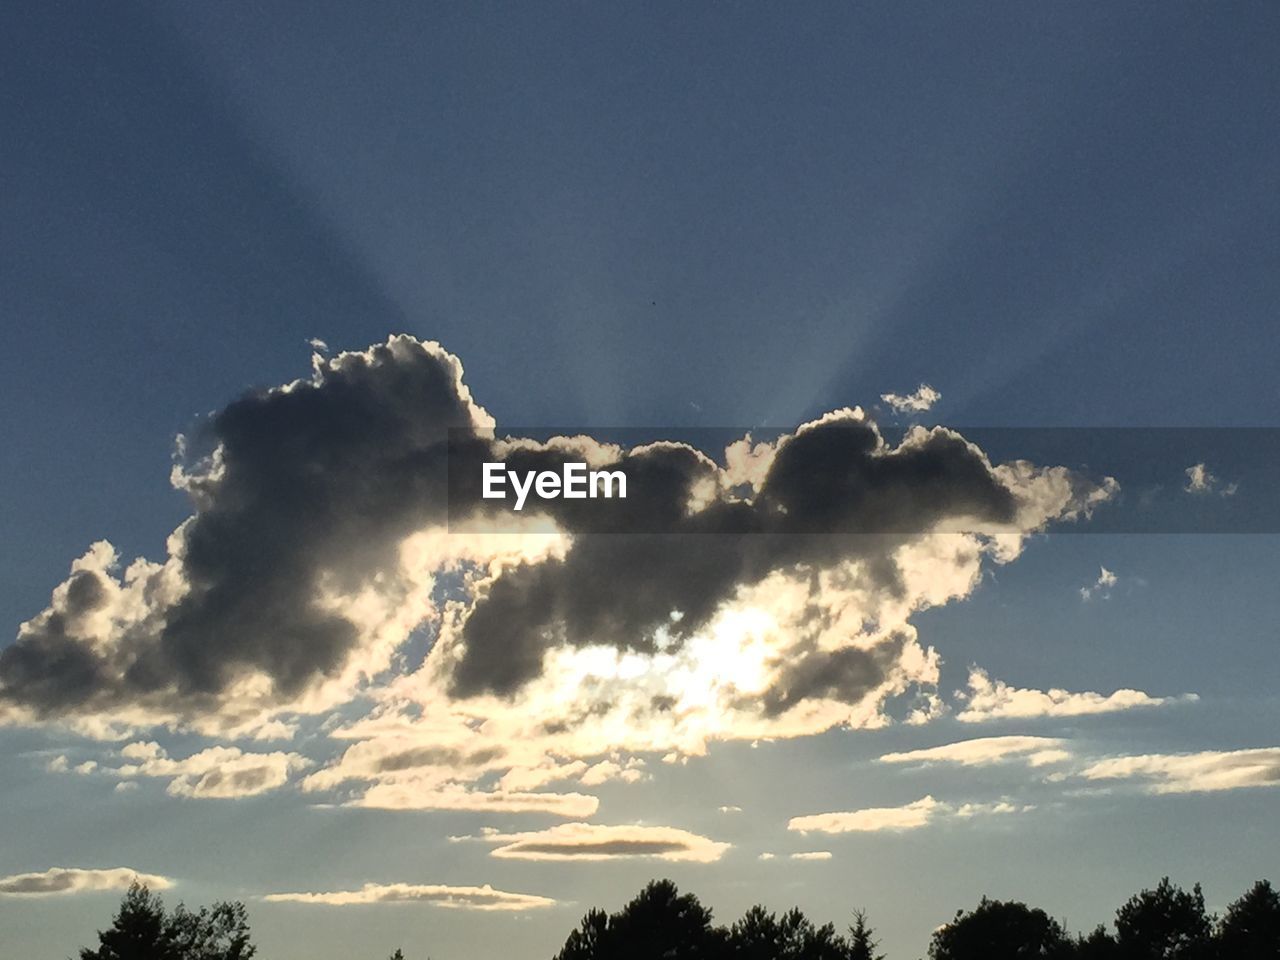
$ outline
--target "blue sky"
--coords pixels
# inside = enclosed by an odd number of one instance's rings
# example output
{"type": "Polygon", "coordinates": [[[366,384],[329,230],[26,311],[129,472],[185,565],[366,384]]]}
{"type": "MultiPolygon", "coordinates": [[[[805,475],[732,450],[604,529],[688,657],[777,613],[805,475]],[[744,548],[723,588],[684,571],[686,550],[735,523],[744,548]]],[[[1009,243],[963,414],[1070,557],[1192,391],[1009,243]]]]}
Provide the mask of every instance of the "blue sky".
{"type": "MultiPolygon", "coordinates": [[[[406,333],[459,357],[471,395],[501,426],[791,429],[830,410],[859,405],[884,421],[988,427],[1267,427],[1277,424],[1276,349],[1280,11],[1260,2],[1220,10],[1190,4],[954,5],[471,5],[452,12],[411,4],[96,6],[71,2],[2,15],[0,282],[5,497],[0,505],[0,604],[12,643],[95,541],[163,564],[167,538],[194,510],[170,479],[176,434],[194,436],[242,393],[311,376],[311,337],[333,358],[406,333]],[[929,410],[897,415],[883,398],[927,383],[942,394],[929,410]]],[[[922,649],[936,649],[942,714],[915,726],[895,699],[888,726],[709,742],[704,756],[636,750],[637,774],[571,790],[600,799],[589,824],[672,829],[729,846],[708,862],[633,858],[544,862],[496,855],[482,828],[510,837],[554,829],[565,820],[545,813],[356,808],[357,785],[302,789],[350,745],[332,732],[386,706],[395,667],[352,699],[311,714],[289,705],[294,738],[264,741],[142,725],[121,739],[92,739],[60,717],[13,720],[0,730],[0,787],[7,818],[0,876],[124,867],[169,880],[173,899],[245,898],[266,956],[289,958],[388,953],[476,958],[503,957],[512,936],[548,957],[589,904],[617,905],[651,876],[670,875],[729,919],[757,900],[835,920],[866,906],[892,957],[922,950],[930,928],[984,894],[1025,897],[1081,929],[1105,920],[1128,894],[1168,872],[1224,905],[1276,863],[1274,787],[1206,785],[1199,769],[1090,779],[1084,771],[1111,760],[1261,750],[1259,780],[1276,769],[1276,536],[1209,534],[1234,509],[1274,510],[1243,464],[1219,461],[1177,432],[1161,496],[1173,533],[1136,535],[1034,533],[1011,563],[982,559],[979,579],[946,602],[908,615],[922,649]],[[262,900],[268,894],[356,890],[365,883],[482,886],[556,902],[487,914],[417,902],[339,906],[262,900]],[[236,797],[169,795],[200,779],[128,745],[155,743],[171,764],[218,747],[301,757],[276,788],[236,797]],[[1100,695],[1128,688],[1165,702],[1006,717],[961,721],[971,666],[1012,689],[1100,695]],[[877,758],[980,737],[1053,739],[1068,758],[1034,767],[1016,749],[990,765],[887,763],[877,758]],[[793,817],[904,807],[931,796],[938,805],[926,826],[825,834],[786,829],[793,817]],[[1183,471],[1201,462],[1213,477],[1198,486],[1183,471]]],[[[106,920],[119,891],[0,897],[4,941],[37,956],[66,956],[106,920]]],[[[1136,509],[1135,464],[1110,450],[1090,471],[1120,478],[1114,512],[1136,509]]],[[[1263,431],[1255,464],[1276,468],[1263,431]]]]}

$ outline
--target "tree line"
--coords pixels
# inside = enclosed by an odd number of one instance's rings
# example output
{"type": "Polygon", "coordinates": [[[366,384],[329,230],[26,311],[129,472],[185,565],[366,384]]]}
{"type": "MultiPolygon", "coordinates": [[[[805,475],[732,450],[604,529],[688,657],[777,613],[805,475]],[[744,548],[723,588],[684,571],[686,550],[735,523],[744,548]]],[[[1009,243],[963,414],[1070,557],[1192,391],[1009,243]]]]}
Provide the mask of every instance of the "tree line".
{"type": "MultiPolygon", "coordinates": [[[[1111,929],[1102,924],[1088,933],[1072,934],[1043,910],[1018,902],[983,898],[972,910],[961,910],[933,932],[926,955],[932,960],[1280,960],[1280,896],[1267,880],[1258,881],[1219,917],[1208,912],[1200,886],[1185,890],[1165,878],[1153,888],[1136,893],[1117,909],[1111,929]]],[[[854,910],[847,928],[839,932],[833,923],[816,925],[797,907],[779,914],[757,905],[728,926],[714,924],[711,910],[690,893],[681,893],[670,880],[655,880],[615,913],[593,908],[582,919],[552,960],[885,960],[865,913],[854,910]]],[[[251,940],[247,912],[242,902],[222,902],[192,912],[181,904],[167,911],[161,898],[136,882],[127,892],[109,928],[98,933],[98,946],[81,949],[78,960],[253,960],[257,951],[251,940]]],[[[389,960],[406,960],[398,948],[389,960]]]]}

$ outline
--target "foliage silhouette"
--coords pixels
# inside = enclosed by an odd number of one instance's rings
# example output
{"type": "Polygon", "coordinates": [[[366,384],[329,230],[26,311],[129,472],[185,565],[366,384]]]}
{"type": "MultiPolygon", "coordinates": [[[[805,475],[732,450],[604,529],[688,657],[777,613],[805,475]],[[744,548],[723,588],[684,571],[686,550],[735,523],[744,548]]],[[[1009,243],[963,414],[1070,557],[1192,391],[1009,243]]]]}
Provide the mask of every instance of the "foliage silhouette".
{"type": "Polygon", "coordinates": [[[135,881],[126,893],[110,928],[98,933],[98,948],[82,948],[78,960],[252,960],[257,949],[252,945],[245,906],[238,902],[220,902],[192,913],[182,903],[172,912],[166,912],[161,897],[135,881]]]}
{"type": "Polygon", "coordinates": [[[682,895],[670,880],[652,881],[618,913],[608,914],[601,910],[591,910],[572,933],[557,956],[557,960],[647,960],[658,957],[671,960],[718,960],[724,956],[724,932],[711,926],[712,913],[691,894],[682,895]]]}
{"type": "Polygon", "coordinates": [[[1122,960],[1212,960],[1214,952],[1213,921],[1205,912],[1204,896],[1198,883],[1188,892],[1173,884],[1165,876],[1154,890],[1145,890],[1135,895],[1117,911],[1115,923],[1117,931],[1118,957],[1122,960]]]}
{"type": "Polygon", "coordinates": [[[1218,934],[1219,954],[1222,960],[1275,960],[1280,957],[1280,896],[1266,880],[1258,882],[1244,895],[1229,906],[1220,926],[1218,934]]]}
{"type": "Polygon", "coordinates": [[[849,928],[848,943],[849,941],[848,960],[885,960],[884,955],[877,953],[878,941],[874,939],[865,911],[859,909],[854,912],[854,921],[849,928]]]}
{"type": "Polygon", "coordinates": [[[756,905],[728,928],[712,926],[712,914],[693,895],[681,894],[670,880],[652,881],[638,896],[613,915],[597,908],[589,911],[569,937],[555,960],[756,960],[884,960],[875,952],[876,942],[864,913],[855,913],[849,936],[838,934],[833,924],[815,925],[796,907],[780,915],[756,905]]]}
{"type": "Polygon", "coordinates": [[[833,925],[827,924],[816,928],[797,907],[779,917],[760,906],[750,908],[741,920],[735,922],[728,932],[726,957],[731,957],[735,960],[849,960],[848,942],[836,933],[833,925]]]}
{"type": "Polygon", "coordinates": [[[1075,960],[1115,960],[1118,956],[1118,945],[1115,939],[1102,924],[1086,936],[1082,935],[1077,939],[1075,947],[1075,960]]]}
{"type": "Polygon", "coordinates": [[[1020,960],[1034,957],[1049,960],[1067,960],[1075,954],[1075,946],[1060,925],[1042,910],[1017,902],[1003,902],[984,898],[972,912],[959,911],[951,923],[945,925],[934,933],[929,951],[930,960],[1020,960]]]}

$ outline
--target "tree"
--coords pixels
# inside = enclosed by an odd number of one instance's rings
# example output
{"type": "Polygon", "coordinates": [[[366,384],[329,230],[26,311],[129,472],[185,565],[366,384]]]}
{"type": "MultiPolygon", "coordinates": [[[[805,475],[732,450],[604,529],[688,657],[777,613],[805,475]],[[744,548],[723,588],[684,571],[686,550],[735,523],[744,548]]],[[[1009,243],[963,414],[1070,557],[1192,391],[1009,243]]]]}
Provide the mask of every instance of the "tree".
{"type": "Polygon", "coordinates": [[[110,929],[98,933],[98,949],[84,948],[79,953],[80,960],[251,960],[257,952],[251,941],[245,906],[237,902],[220,902],[192,913],[182,903],[171,913],[166,912],[161,898],[135,881],[126,893],[110,929]]]}
{"type": "Polygon", "coordinates": [[[1067,959],[1074,953],[1074,946],[1060,925],[1042,910],[1031,908],[1022,903],[990,900],[984,897],[977,908],[969,913],[958,911],[953,921],[935,932],[929,950],[930,960],[1021,960],[1025,958],[1067,959]]]}
{"type": "Polygon", "coordinates": [[[847,960],[885,960],[884,956],[876,952],[878,941],[873,938],[873,932],[868,923],[865,911],[859,909],[854,912],[854,919],[849,929],[847,960]]]}
{"type": "Polygon", "coordinates": [[[609,916],[605,911],[598,909],[591,909],[584,917],[579,927],[571,932],[556,960],[593,960],[604,957],[609,946],[609,916]]]}
{"type": "Polygon", "coordinates": [[[218,902],[211,908],[201,907],[197,913],[191,913],[181,903],[169,919],[170,934],[177,949],[175,954],[183,960],[251,960],[257,949],[251,944],[246,909],[242,903],[218,902]]]}
{"type": "Polygon", "coordinates": [[[848,942],[836,932],[830,923],[817,928],[797,907],[779,917],[758,905],[749,910],[743,918],[733,924],[727,934],[728,956],[736,960],[849,960],[848,942]]]}
{"type": "Polygon", "coordinates": [[[1154,890],[1145,890],[1134,896],[1116,912],[1118,955],[1122,960],[1209,960],[1213,950],[1213,921],[1206,915],[1203,895],[1199,883],[1188,893],[1164,877],[1154,890]]]}
{"type": "Polygon", "coordinates": [[[80,960],[180,960],[169,933],[168,922],[161,898],[149,891],[147,887],[135,881],[126,893],[109,929],[98,933],[98,949],[84,948],[79,952],[80,960]]]}
{"type": "Polygon", "coordinates": [[[1099,925],[1087,936],[1082,935],[1076,939],[1075,956],[1078,960],[1114,960],[1118,955],[1118,946],[1115,939],[1106,929],[1103,925],[1099,925]]]}
{"type": "Polygon", "coordinates": [[[1266,880],[1259,881],[1245,894],[1229,906],[1220,926],[1218,936],[1220,955],[1225,960],[1274,960],[1280,956],[1280,896],[1266,880]]]}
{"type": "Polygon", "coordinates": [[[724,931],[711,925],[711,913],[691,894],[681,895],[672,881],[663,880],[650,883],[618,913],[609,914],[593,909],[584,918],[578,929],[572,932],[556,960],[650,960],[657,957],[666,960],[718,960],[724,949],[724,931]]]}

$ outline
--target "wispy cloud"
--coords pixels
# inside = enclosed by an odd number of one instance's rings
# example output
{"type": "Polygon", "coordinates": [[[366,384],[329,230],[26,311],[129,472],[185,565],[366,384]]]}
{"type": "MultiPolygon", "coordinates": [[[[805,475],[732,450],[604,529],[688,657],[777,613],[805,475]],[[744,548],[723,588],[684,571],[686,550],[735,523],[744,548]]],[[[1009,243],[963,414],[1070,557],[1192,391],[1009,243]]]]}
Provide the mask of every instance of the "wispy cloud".
{"type": "Polygon", "coordinates": [[[1139,690],[1121,689],[1107,695],[1094,692],[1072,692],[1055,688],[1045,691],[1028,688],[1016,688],[998,680],[992,680],[986,671],[975,667],[970,671],[968,692],[959,695],[966,705],[956,718],[962,722],[974,723],[1007,718],[1064,717],[1106,713],[1199,700],[1195,693],[1175,697],[1154,697],[1139,690]]]}
{"type": "MultiPolygon", "coordinates": [[[[311,766],[311,761],[299,754],[282,752],[260,753],[245,752],[235,747],[212,747],[184,758],[173,758],[155,742],[134,742],[122,748],[119,755],[128,762],[116,767],[101,767],[102,773],[125,778],[124,782],[133,782],[133,778],[168,778],[167,794],[178,797],[206,799],[232,799],[253,796],[277,789],[287,783],[291,774],[311,766]]],[[[77,772],[93,772],[76,767],[77,772]]]]}
{"type": "Polygon", "coordinates": [[[1198,495],[1206,495],[1215,494],[1222,497],[1231,497],[1238,491],[1238,484],[1234,483],[1222,484],[1219,478],[1209,471],[1205,463],[1201,462],[1188,467],[1184,472],[1187,480],[1183,488],[1185,492],[1198,495]]]}
{"type": "Polygon", "coordinates": [[[491,854],[498,858],[555,861],[592,861],[635,858],[648,858],[674,861],[714,862],[732,846],[674,827],[631,825],[600,825],[570,822],[539,831],[508,834],[488,832],[472,839],[498,844],[491,854]]]}
{"type": "Polygon", "coordinates": [[[901,413],[912,413],[928,411],[941,399],[941,393],[930,385],[922,383],[913,393],[903,395],[892,393],[881,394],[881,400],[896,412],[901,413]]]}
{"type": "Polygon", "coordinates": [[[1095,598],[1102,599],[1110,599],[1110,590],[1119,582],[1116,573],[1101,565],[1099,575],[1092,585],[1081,587],[1079,591],[1083,601],[1087,602],[1095,598]]]}
{"type": "Polygon", "coordinates": [[[269,894],[262,898],[269,902],[288,902],[335,906],[345,906],[390,903],[421,903],[451,909],[486,911],[520,911],[554,906],[556,901],[547,897],[496,890],[487,884],[479,887],[469,886],[423,885],[401,883],[387,884],[368,883],[359,889],[348,891],[283,893],[269,894]]]}
{"type": "Polygon", "coordinates": [[[580,793],[501,791],[476,790],[455,785],[431,789],[419,789],[410,781],[376,784],[348,805],[358,807],[392,810],[451,810],[499,813],[541,813],[570,818],[592,816],[600,805],[597,797],[580,793]]]}
{"type": "Polygon", "coordinates": [[[159,875],[143,873],[126,867],[100,869],[90,868],[70,868],[54,867],[40,873],[16,874],[0,878],[0,897],[69,895],[89,892],[125,890],[136,880],[153,890],[168,889],[173,883],[170,879],[159,875]]]}
{"type": "Polygon", "coordinates": [[[789,859],[793,861],[824,861],[832,859],[833,855],[830,851],[811,851],[809,852],[799,852],[790,854],[789,859]]]}
{"type": "Polygon", "coordinates": [[[1071,755],[1065,747],[1066,741],[1056,738],[1029,736],[1004,736],[970,739],[930,748],[885,754],[879,758],[879,762],[900,764],[915,763],[952,763],[964,766],[981,766],[1013,760],[1023,761],[1032,767],[1052,764],[1069,759],[1071,755]]]}
{"type": "Polygon", "coordinates": [[[1151,754],[1113,757],[1096,762],[1084,769],[1081,775],[1090,780],[1138,780],[1147,782],[1150,792],[1160,794],[1204,792],[1213,792],[1280,785],[1280,747],[1230,751],[1210,751],[1182,754],[1151,754]]]}
{"type": "Polygon", "coordinates": [[[805,833],[816,832],[835,834],[858,832],[903,832],[922,828],[943,819],[968,819],[981,816],[1024,812],[1035,808],[1002,800],[995,803],[968,803],[956,805],[939,801],[930,795],[919,800],[899,807],[865,808],[853,811],[828,813],[795,817],[788,822],[788,830],[805,833]]]}

